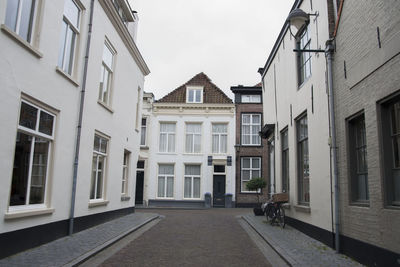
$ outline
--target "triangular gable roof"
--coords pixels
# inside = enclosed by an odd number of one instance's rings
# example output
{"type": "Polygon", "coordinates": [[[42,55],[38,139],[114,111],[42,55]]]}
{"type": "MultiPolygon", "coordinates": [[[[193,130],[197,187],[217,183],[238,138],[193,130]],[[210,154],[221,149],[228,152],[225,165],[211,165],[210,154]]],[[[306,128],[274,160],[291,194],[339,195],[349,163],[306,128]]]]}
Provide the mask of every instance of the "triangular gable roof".
{"type": "Polygon", "coordinates": [[[203,103],[216,103],[229,104],[233,103],[231,99],[220,89],[216,85],[212,83],[210,78],[202,72],[193,77],[187,82],[166,95],[162,98],[155,102],[170,103],[186,103],[186,86],[203,86],[203,103]]]}

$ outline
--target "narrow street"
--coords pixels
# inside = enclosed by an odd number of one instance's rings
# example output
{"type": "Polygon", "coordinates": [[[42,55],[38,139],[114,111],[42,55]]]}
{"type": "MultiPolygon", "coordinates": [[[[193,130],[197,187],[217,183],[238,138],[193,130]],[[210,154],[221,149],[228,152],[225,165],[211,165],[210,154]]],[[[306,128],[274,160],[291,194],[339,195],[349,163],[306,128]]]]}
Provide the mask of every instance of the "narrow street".
{"type": "MultiPolygon", "coordinates": [[[[101,266],[271,266],[259,249],[240,225],[236,216],[251,211],[248,209],[212,209],[208,210],[149,210],[148,212],[156,212],[166,217],[164,219],[106,260],[101,266]]],[[[140,209],[138,212],[147,212],[140,209]]]]}

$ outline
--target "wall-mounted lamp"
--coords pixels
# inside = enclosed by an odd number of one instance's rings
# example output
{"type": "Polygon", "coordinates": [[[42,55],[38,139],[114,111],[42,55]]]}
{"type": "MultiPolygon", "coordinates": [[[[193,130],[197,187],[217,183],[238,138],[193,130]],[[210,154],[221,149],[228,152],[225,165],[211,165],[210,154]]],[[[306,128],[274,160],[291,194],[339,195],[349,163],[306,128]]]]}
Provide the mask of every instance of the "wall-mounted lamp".
{"type": "Polygon", "coordinates": [[[301,9],[297,8],[297,9],[292,10],[289,14],[286,21],[289,23],[289,30],[292,36],[296,38],[297,35],[299,30],[300,30],[308,24],[310,20],[310,16],[319,16],[318,10],[316,13],[307,13],[305,12],[301,9]],[[291,30],[291,26],[293,26],[297,29],[294,35],[291,30]]]}

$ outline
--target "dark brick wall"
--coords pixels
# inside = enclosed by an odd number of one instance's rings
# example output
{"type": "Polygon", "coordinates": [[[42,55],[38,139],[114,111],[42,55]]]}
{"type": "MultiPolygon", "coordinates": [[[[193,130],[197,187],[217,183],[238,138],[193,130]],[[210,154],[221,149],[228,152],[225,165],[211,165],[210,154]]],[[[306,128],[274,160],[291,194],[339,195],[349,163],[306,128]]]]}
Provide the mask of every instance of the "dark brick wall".
{"type": "MultiPolygon", "coordinates": [[[[265,178],[268,183],[268,145],[266,139],[262,139],[262,146],[241,146],[241,119],[242,113],[258,113],[262,114],[263,109],[262,104],[254,104],[246,103],[244,104],[236,104],[236,135],[235,139],[236,149],[236,162],[235,166],[236,170],[236,207],[245,206],[253,206],[257,204],[258,200],[257,194],[251,193],[241,193],[241,157],[261,157],[262,163],[261,170],[261,174],[263,178],[265,178]]],[[[265,202],[268,198],[268,189],[264,188],[262,196],[260,198],[260,202],[265,202]]]]}

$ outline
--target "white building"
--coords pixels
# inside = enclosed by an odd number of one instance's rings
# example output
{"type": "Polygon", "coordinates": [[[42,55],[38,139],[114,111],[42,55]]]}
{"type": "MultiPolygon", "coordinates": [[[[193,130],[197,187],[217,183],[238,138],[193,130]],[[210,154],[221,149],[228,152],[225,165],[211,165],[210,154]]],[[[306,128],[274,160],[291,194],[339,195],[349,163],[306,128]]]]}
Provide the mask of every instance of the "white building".
{"type": "Polygon", "coordinates": [[[68,234],[69,230],[78,231],[105,220],[134,210],[135,168],[139,152],[141,101],[144,79],[149,70],[135,44],[133,36],[138,18],[125,0],[106,1],[74,0],[54,1],[9,0],[0,2],[0,72],[3,96],[0,107],[1,138],[0,145],[0,169],[3,174],[0,189],[0,258],[68,234]],[[77,137],[77,128],[81,129],[80,144],[77,137]],[[80,105],[83,94],[85,99],[80,113],[80,105]],[[74,153],[79,143],[79,154],[74,153]],[[76,190],[72,189],[76,177],[76,190]],[[78,128],[80,115],[82,115],[81,124],[78,128]],[[79,160],[74,164],[76,155],[79,160]]]}
{"type": "Polygon", "coordinates": [[[268,139],[270,144],[269,149],[270,183],[275,192],[289,192],[289,205],[286,213],[289,223],[310,235],[333,247],[333,235],[334,219],[332,215],[333,203],[333,183],[331,179],[329,135],[329,120],[326,75],[326,61],[324,53],[297,53],[292,50],[296,48],[305,49],[325,49],[325,41],[329,39],[328,6],[326,1],[304,1],[296,0],[292,9],[300,8],[307,13],[318,14],[310,17],[310,23],[300,31],[296,39],[290,34],[289,25],[286,21],[262,71],[264,124],[263,133],[268,139]]]}
{"type": "Polygon", "coordinates": [[[148,151],[141,152],[145,161],[144,176],[144,203],[150,206],[204,206],[205,193],[211,193],[213,206],[224,206],[226,194],[231,194],[234,201],[235,185],[235,169],[233,165],[235,153],[234,148],[235,128],[234,103],[203,73],[199,73],[186,83],[152,104],[152,108],[144,111],[147,120],[146,141],[144,145],[148,147],[148,151]]]}

